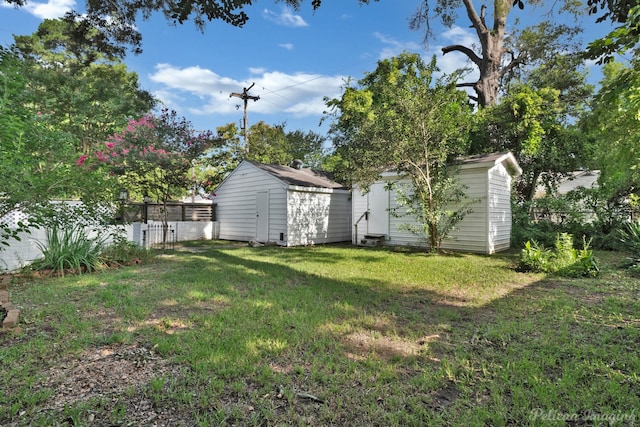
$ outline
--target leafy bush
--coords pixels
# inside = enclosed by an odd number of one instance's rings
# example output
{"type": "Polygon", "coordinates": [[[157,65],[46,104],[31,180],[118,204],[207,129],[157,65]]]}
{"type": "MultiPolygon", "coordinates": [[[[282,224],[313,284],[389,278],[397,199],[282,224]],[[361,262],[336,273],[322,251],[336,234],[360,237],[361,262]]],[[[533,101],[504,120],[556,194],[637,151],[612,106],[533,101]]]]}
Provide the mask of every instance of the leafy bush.
{"type": "Polygon", "coordinates": [[[620,243],[617,232],[625,226],[629,216],[629,204],[616,199],[607,199],[606,195],[596,189],[588,189],[580,188],[563,195],[549,195],[526,202],[512,203],[513,216],[512,243],[516,246],[521,246],[530,240],[549,247],[555,245],[556,236],[560,233],[566,233],[572,235],[576,241],[585,240],[590,241],[590,246],[601,249],[610,250],[620,250],[620,243]]]}
{"type": "Polygon", "coordinates": [[[547,272],[552,258],[552,252],[544,247],[543,245],[539,244],[535,241],[527,241],[524,246],[520,255],[518,269],[522,271],[547,272]]]}
{"type": "Polygon", "coordinates": [[[583,249],[578,250],[573,247],[573,236],[567,233],[560,233],[556,235],[554,250],[547,249],[542,245],[540,245],[534,241],[528,241],[521,252],[518,266],[519,270],[524,271],[543,272],[565,277],[597,276],[599,269],[597,261],[589,247],[589,242],[583,239],[583,249]]]}
{"type": "Polygon", "coordinates": [[[46,229],[47,241],[47,245],[40,242],[36,243],[43,254],[43,258],[36,261],[31,265],[31,269],[38,270],[46,270],[48,269],[59,272],[64,275],[65,271],[75,271],[81,274],[83,269],[87,271],[91,271],[99,269],[102,265],[100,255],[106,244],[106,237],[99,235],[91,239],[83,226],[68,227],[61,230],[56,226],[46,229]]]}
{"type": "Polygon", "coordinates": [[[120,265],[133,262],[149,260],[153,255],[151,251],[132,242],[122,238],[116,238],[114,242],[103,250],[101,254],[101,258],[105,263],[110,264],[114,263],[120,265]]]}

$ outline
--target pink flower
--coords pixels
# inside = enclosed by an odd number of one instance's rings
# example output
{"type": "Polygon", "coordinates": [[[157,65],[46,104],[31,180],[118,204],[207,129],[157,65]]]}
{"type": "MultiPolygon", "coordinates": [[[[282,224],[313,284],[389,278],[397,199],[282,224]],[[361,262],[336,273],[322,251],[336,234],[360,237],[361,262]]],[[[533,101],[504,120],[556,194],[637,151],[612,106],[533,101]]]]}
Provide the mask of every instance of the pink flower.
{"type": "Polygon", "coordinates": [[[82,166],[84,164],[88,157],[88,155],[81,155],[76,162],[77,167],[78,166],[82,166]]]}
{"type": "Polygon", "coordinates": [[[39,110],[36,114],[39,116],[42,114],[39,110]]]}
{"type": "Polygon", "coordinates": [[[106,162],[108,161],[108,157],[106,154],[101,151],[99,151],[95,153],[97,159],[101,161],[106,162]]]}
{"type": "Polygon", "coordinates": [[[105,144],[108,148],[112,149],[113,148],[115,144],[112,142],[106,142],[105,144]]]}

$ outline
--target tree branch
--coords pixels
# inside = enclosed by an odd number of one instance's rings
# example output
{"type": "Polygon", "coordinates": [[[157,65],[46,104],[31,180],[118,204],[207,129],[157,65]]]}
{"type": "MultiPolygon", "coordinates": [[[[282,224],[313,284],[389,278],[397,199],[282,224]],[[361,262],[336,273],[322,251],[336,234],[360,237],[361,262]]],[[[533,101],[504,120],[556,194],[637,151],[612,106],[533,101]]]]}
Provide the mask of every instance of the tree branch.
{"type": "Polygon", "coordinates": [[[486,26],[485,21],[486,8],[483,4],[481,11],[481,16],[477,13],[474,7],[472,0],[463,0],[463,3],[467,12],[468,17],[472,23],[472,27],[475,28],[479,36],[481,36],[481,33],[485,33],[489,30],[486,26]]]}
{"type": "Polygon", "coordinates": [[[461,45],[452,45],[450,46],[444,47],[441,49],[444,55],[450,52],[456,51],[460,52],[464,54],[475,64],[480,68],[482,63],[482,59],[471,49],[465,46],[461,45]]]}
{"type": "Polygon", "coordinates": [[[514,58],[513,52],[508,51],[511,55],[511,61],[505,66],[504,66],[500,72],[500,77],[504,76],[512,70],[518,67],[523,64],[525,64],[525,58],[521,56],[515,57],[514,58]]]}

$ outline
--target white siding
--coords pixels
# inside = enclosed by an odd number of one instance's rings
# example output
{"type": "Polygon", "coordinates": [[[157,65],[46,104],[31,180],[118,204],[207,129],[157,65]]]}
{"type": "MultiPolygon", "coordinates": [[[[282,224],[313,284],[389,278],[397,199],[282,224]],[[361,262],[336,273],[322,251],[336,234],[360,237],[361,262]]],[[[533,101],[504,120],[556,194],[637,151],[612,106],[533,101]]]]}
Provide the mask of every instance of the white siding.
{"type": "Polygon", "coordinates": [[[385,241],[386,245],[415,246],[428,247],[428,243],[426,237],[414,233],[407,229],[407,225],[416,226],[420,225],[414,217],[406,215],[407,207],[400,207],[398,201],[399,193],[407,194],[412,189],[410,181],[406,180],[401,181],[397,181],[391,189],[390,199],[391,203],[390,209],[394,209],[395,215],[389,214],[390,220],[389,235],[385,241]]]}
{"type": "Polygon", "coordinates": [[[353,227],[354,227],[352,243],[357,244],[362,239],[367,232],[367,223],[366,218],[362,216],[367,210],[367,195],[362,193],[362,191],[358,188],[354,188],[352,194],[352,219],[354,222],[353,227]]]}
{"type": "Polygon", "coordinates": [[[217,218],[219,225],[219,238],[223,240],[250,241],[256,239],[256,193],[268,191],[269,201],[268,241],[288,246],[316,244],[347,241],[351,240],[351,211],[350,192],[346,190],[336,190],[290,186],[273,176],[249,163],[241,163],[216,190],[217,218]]]}
{"type": "Polygon", "coordinates": [[[487,196],[488,192],[488,174],[485,168],[479,169],[469,169],[460,171],[458,177],[462,185],[466,186],[465,192],[468,200],[474,202],[471,206],[472,212],[466,215],[463,219],[450,234],[450,237],[442,242],[442,247],[446,249],[458,251],[478,252],[482,253],[486,252],[487,244],[488,216],[487,196]]]}
{"type": "Polygon", "coordinates": [[[349,241],[351,237],[351,216],[350,193],[345,190],[333,190],[313,189],[304,190],[300,188],[288,191],[288,201],[287,205],[288,213],[287,227],[288,231],[286,246],[319,244],[349,241]]]}
{"type": "Polygon", "coordinates": [[[489,170],[489,197],[488,204],[490,213],[489,220],[489,228],[488,233],[489,241],[488,253],[492,253],[509,249],[512,223],[511,202],[511,177],[507,170],[500,164],[489,170]]]}
{"type": "Polygon", "coordinates": [[[269,234],[270,238],[277,233],[282,232],[286,233],[286,202],[286,191],[282,182],[252,165],[248,163],[242,163],[237,169],[232,172],[216,191],[215,201],[216,205],[216,217],[220,225],[219,232],[219,239],[226,240],[249,241],[256,238],[256,192],[261,191],[269,191],[269,234]]]}
{"type": "MultiPolygon", "coordinates": [[[[501,163],[492,167],[484,166],[459,170],[457,177],[462,185],[466,186],[465,192],[468,201],[474,201],[471,205],[472,212],[465,217],[442,243],[442,248],[450,250],[491,254],[495,252],[508,249],[510,244],[511,222],[511,208],[510,204],[511,190],[511,175],[501,163]]],[[[384,244],[391,245],[414,246],[429,246],[426,239],[407,230],[405,224],[419,225],[415,219],[407,216],[389,214],[390,230],[384,244]]],[[[371,193],[363,195],[357,187],[353,193],[353,216],[356,221],[367,209],[371,193]]],[[[404,208],[397,208],[398,183],[391,190],[392,207],[396,207],[398,214],[403,214],[404,208]]],[[[366,234],[366,222],[363,218],[358,225],[358,234],[356,242],[366,234]]],[[[401,182],[407,183],[408,179],[401,182]]],[[[393,178],[387,177],[387,181],[393,178]]]]}

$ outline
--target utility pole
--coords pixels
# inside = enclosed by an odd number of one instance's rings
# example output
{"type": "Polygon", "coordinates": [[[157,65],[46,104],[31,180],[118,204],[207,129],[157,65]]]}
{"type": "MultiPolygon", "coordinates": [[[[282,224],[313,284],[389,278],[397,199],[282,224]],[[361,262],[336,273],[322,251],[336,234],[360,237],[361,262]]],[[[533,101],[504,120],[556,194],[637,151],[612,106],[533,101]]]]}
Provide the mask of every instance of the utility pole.
{"type": "Polygon", "coordinates": [[[243,88],[243,93],[236,93],[234,92],[230,94],[230,97],[236,97],[241,98],[244,102],[244,115],[243,126],[244,144],[245,154],[248,155],[248,146],[247,142],[248,126],[247,112],[248,102],[249,98],[255,102],[261,98],[258,96],[252,96],[248,94],[249,90],[256,84],[252,83],[248,88],[243,88]]]}

